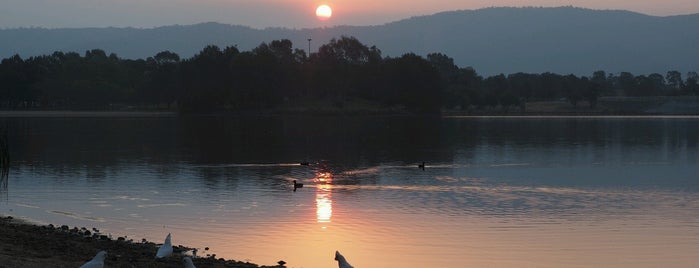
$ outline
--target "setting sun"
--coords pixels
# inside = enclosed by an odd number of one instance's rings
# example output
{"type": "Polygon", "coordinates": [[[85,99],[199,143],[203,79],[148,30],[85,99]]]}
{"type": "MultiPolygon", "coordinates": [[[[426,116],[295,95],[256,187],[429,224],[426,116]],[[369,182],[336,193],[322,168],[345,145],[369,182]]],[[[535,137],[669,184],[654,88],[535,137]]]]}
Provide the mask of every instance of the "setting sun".
{"type": "Polygon", "coordinates": [[[316,16],[320,19],[324,20],[330,18],[332,15],[332,9],[327,5],[321,5],[317,7],[316,12],[316,16]]]}

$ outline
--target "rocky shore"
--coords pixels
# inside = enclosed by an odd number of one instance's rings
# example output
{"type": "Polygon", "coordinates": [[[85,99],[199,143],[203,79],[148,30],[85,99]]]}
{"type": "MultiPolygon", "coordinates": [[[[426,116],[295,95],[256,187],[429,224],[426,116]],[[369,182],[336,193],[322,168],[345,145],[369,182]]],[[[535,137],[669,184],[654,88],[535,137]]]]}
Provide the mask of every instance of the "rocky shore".
{"type": "Polygon", "coordinates": [[[173,245],[173,255],[155,261],[155,254],[159,245],[145,240],[136,241],[123,237],[112,237],[100,233],[98,229],[48,225],[40,226],[16,220],[11,217],[0,217],[0,268],[12,268],[17,267],[34,268],[57,267],[76,268],[93,258],[96,253],[105,249],[108,253],[105,263],[105,267],[133,268],[148,267],[146,268],[184,267],[183,256],[190,256],[197,268],[216,267],[251,268],[281,268],[286,266],[282,263],[276,266],[261,266],[256,264],[218,258],[214,255],[197,257],[192,256],[194,249],[179,245],[173,245]]]}

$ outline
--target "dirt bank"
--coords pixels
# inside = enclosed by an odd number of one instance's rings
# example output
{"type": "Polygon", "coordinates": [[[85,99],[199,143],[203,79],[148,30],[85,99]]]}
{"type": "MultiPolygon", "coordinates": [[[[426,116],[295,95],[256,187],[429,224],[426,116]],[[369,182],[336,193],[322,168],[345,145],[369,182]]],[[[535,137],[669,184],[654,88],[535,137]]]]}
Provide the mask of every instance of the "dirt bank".
{"type": "MultiPolygon", "coordinates": [[[[105,263],[105,267],[149,267],[183,267],[182,256],[192,256],[192,248],[173,244],[174,252],[170,257],[155,261],[154,257],[159,245],[148,241],[132,241],[126,238],[112,238],[99,233],[98,229],[48,225],[46,226],[39,226],[15,220],[11,217],[0,217],[0,268],[27,267],[25,268],[55,267],[78,268],[101,250],[105,250],[109,253],[105,263]]],[[[243,268],[266,267],[286,267],[284,266],[260,266],[256,264],[215,258],[215,256],[192,257],[195,266],[199,268],[214,267],[232,267],[243,268]]]]}

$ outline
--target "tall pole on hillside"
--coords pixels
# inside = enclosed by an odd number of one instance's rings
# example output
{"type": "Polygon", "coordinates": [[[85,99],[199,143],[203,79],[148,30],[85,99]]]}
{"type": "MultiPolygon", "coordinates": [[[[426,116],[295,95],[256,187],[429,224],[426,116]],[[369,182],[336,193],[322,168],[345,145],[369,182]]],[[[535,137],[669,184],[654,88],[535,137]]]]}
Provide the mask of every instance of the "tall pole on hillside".
{"type": "Polygon", "coordinates": [[[311,43],[312,39],[310,38],[306,39],[308,40],[308,55],[310,58],[311,52],[311,43]]]}

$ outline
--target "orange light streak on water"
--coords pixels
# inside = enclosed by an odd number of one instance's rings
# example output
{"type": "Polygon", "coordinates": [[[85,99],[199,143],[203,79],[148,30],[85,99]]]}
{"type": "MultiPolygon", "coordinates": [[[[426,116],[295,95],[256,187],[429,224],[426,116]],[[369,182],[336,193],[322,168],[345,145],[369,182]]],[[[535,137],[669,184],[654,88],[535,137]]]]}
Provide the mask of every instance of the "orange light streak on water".
{"type": "MultiPolygon", "coordinates": [[[[332,181],[332,174],[328,172],[324,172],[322,173],[318,173],[315,180],[322,184],[318,184],[316,190],[316,214],[318,223],[327,223],[331,222],[332,212],[332,201],[331,197],[332,181]]],[[[327,228],[327,226],[322,226],[322,228],[327,228]]]]}
{"type": "Polygon", "coordinates": [[[316,191],[316,207],[317,223],[326,223],[331,222],[332,212],[332,203],[330,187],[329,185],[324,185],[318,187],[316,191]]]}

